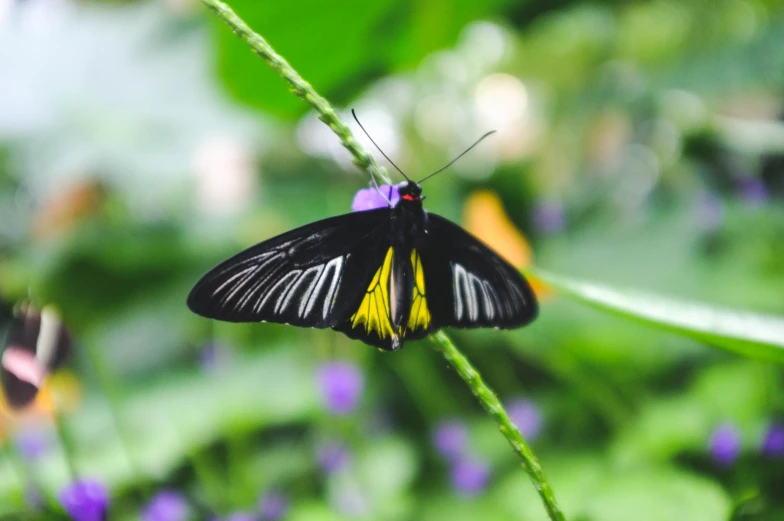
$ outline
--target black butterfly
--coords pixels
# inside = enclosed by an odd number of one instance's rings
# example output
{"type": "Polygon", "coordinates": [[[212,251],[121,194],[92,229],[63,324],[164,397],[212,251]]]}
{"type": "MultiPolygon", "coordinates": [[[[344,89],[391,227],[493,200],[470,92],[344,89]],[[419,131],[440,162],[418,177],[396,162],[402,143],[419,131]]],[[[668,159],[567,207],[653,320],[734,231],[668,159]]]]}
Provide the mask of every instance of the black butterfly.
{"type": "Polygon", "coordinates": [[[61,365],[70,353],[72,344],[70,336],[57,315],[51,308],[46,307],[40,312],[27,303],[23,303],[12,319],[0,360],[0,377],[6,400],[12,408],[24,408],[34,400],[46,375],[61,365]]]}
{"type": "Polygon", "coordinates": [[[419,339],[445,326],[512,328],[524,326],[534,320],[538,312],[537,301],[526,280],[516,269],[456,224],[422,209],[421,185],[407,180],[399,185],[400,200],[397,205],[325,219],[299,228],[253,246],[219,265],[204,276],[191,291],[187,303],[192,311],[205,317],[232,322],[270,321],[304,327],[331,328],[385,350],[398,350],[406,340],[419,339]]]}

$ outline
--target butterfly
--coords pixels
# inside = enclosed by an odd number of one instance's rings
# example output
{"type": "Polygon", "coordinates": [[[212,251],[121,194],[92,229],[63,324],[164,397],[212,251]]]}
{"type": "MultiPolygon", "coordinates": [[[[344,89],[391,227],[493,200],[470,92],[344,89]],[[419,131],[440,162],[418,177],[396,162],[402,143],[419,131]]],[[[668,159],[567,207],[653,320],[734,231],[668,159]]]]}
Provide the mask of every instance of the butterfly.
{"type": "Polygon", "coordinates": [[[260,243],[221,263],[200,279],[188,296],[187,304],[194,313],[209,318],[231,322],[278,322],[303,327],[330,328],[384,350],[399,350],[406,340],[420,339],[444,327],[509,329],[524,326],[537,318],[538,303],[527,281],[516,269],[485,245],[453,222],[424,210],[421,183],[408,180],[397,185],[399,200],[396,205],[332,217],[309,224],[260,243]]]}
{"type": "Polygon", "coordinates": [[[35,398],[47,374],[62,364],[70,353],[72,343],[68,332],[52,308],[44,307],[40,312],[31,305],[24,302],[12,319],[0,360],[0,377],[6,401],[12,408],[19,409],[28,406],[35,398]]]}

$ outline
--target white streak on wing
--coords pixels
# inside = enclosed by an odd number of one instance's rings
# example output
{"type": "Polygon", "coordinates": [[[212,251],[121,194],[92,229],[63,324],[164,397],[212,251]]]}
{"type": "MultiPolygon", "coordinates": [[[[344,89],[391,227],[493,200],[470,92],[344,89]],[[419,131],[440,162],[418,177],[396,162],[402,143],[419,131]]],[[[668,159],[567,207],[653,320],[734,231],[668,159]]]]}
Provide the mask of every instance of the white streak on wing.
{"type": "Polygon", "coordinates": [[[334,267],[334,272],[330,286],[323,300],[322,316],[325,320],[328,314],[331,309],[334,302],[334,298],[338,283],[341,277],[343,265],[343,257],[337,257],[326,265],[325,274],[321,277],[325,278],[331,267],[334,267]]]}
{"type": "MultiPolygon", "coordinates": [[[[269,257],[260,264],[256,265],[252,272],[245,276],[245,280],[240,284],[228,295],[223,300],[224,304],[228,303],[234,296],[238,290],[244,286],[248,281],[254,281],[251,287],[246,290],[235,305],[234,310],[239,312],[247,305],[263,283],[266,277],[258,277],[259,273],[270,264],[281,257],[279,253],[270,257],[268,253],[253,257],[258,260],[265,257],[269,257]]],[[[249,268],[242,271],[247,272],[249,268]]]]}
{"type": "Polygon", "coordinates": [[[270,277],[269,272],[266,274],[255,278],[255,283],[245,292],[235,308],[237,311],[241,311],[251,300],[253,296],[264,284],[270,277]]]}
{"type": "MultiPolygon", "coordinates": [[[[276,258],[277,255],[266,260],[262,263],[258,265],[252,265],[229,278],[213,292],[213,297],[237,279],[241,277],[243,280],[238,284],[227,294],[221,300],[221,305],[226,306],[243,287],[250,281],[254,279],[255,275],[276,258]]],[[[235,310],[239,311],[244,307],[250,297],[255,291],[255,289],[245,293],[236,305],[235,310]]],[[[268,257],[270,254],[266,251],[264,254],[254,257],[254,259],[259,258],[268,257]]],[[[232,266],[231,269],[233,269],[237,266],[232,266]]]]}
{"type": "Polygon", "coordinates": [[[213,291],[212,296],[215,297],[225,286],[229,284],[237,278],[243,276],[248,272],[256,269],[255,265],[245,269],[232,276],[217,288],[213,291]]]}
{"type": "Polygon", "coordinates": [[[257,277],[258,274],[279,256],[275,256],[267,260],[258,266],[258,269],[248,276],[248,280],[255,280],[254,284],[244,292],[243,296],[240,299],[235,307],[235,311],[241,311],[251,300],[253,296],[261,287],[269,277],[269,275],[257,277]]]}
{"type": "Polygon", "coordinates": [[[490,298],[489,290],[488,290],[490,284],[486,281],[479,281],[481,290],[483,295],[483,299],[485,316],[487,320],[492,320],[494,316],[494,312],[493,303],[490,298]]]}
{"type": "Polygon", "coordinates": [[[302,270],[294,270],[286,274],[271,287],[264,292],[263,297],[260,294],[260,299],[257,308],[260,312],[263,309],[268,300],[282,284],[287,284],[289,279],[298,277],[302,270]]]}
{"type": "Polygon", "coordinates": [[[264,296],[272,289],[264,286],[275,276],[279,274],[273,271],[264,277],[259,279],[256,285],[252,291],[247,293],[249,300],[256,292],[256,288],[261,289],[259,296],[256,300],[255,304],[252,307],[252,313],[259,313],[263,304],[263,300],[264,296]]]}
{"type": "MultiPolygon", "coordinates": [[[[280,253],[275,251],[266,251],[262,253],[241,261],[237,263],[233,263],[214,275],[214,278],[218,278],[231,271],[246,265],[251,264],[239,272],[242,273],[257,267],[259,261],[266,259],[268,257],[275,257],[280,255],[280,253]]],[[[269,259],[261,263],[261,265],[266,265],[271,259],[269,259]]],[[[227,282],[228,282],[237,276],[235,275],[230,278],[227,282]]]]}
{"type": "Polygon", "coordinates": [[[341,267],[337,267],[336,270],[331,273],[330,270],[342,261],[342,257],[338,257],[326,264],[321,266],[323,270],[320,274],[314,286],[308,296],[305,297],[300,307],[300,316],[305,317],[311,314],[320,293],[325,283],[327,278],[330,274],[335,278],[341,267]],[[303,305],[305,306],[303,311],[303,305]]]}
{"type": "Polygon", "coordinates": [[[310,303],[313,292],[323,273],[325,266],[322,264],[310,268],[303,274],[303,278],[308,276],[308,273],[313,270],[318,271],[307,289],[300,298],[300,302],[298,310],[298,317],[303,318],[306,316],[305,309],[310,303]]]}
{"type": "MultiPolygon", "coordinates": [[[[222,302],[223,305],[228,305],[233,298],[244,285],[250,281],[254,280],[255,275],[261,270],[262,266],[256,266],[251,272],[244,275],[240,283],[235,286],[228,294],[223,297],[222,302]]],[[[248,296],[248,292],[244,292],[239,300],[234,310],[238,310],[242,308],[242,300],[248,296]]]]}
{"type": "Polygon", "coordinates": [[[469,293],[468,297],[469,303],[469,318],[473,321],[477,321],[479,311],[478,298],[475,285],[478,281],[481,285],[481,281],[473,274],[469,272],[467,286],[469,293]]]}
{"type": "Polygon", "coordinates": [[[491,308],[493,311],[492,315],[487,318],[492,319],[495,317],[495,306],[499,307],[498,312],[502,319],[503,317],[503,309],[499,305],[500,302],[496,293],[493,287],[489,282],[485,281],[484,284],[486,293],[488,296],[488,300],[491,304],[491,308]]]}
{"type": "MultiPolygon", "coordinates": [[[[318,265],[307,269],[303,272],[294,283],[290,286],[288,290],[284,292],[286,298],[283,298],[283,293],[278,300],[275,311],[276,314],[282,314],[287,309],[291,302],[291,300],[297,293],[299,287],[303,282],[307,280],[308,276],[315,271],[318,271],[323,268],[323,265],[318,265]]],[[[314,281],[318,278],[318,274],[314,277],[314,281]]],[[[312,282],[308,291],[313,287],[312,282]]],[[[300,299],[305,299],[301,295],[300,299]]]]}
{"type": "Polygon", "coordinates": [[[468,295],[467,285],[468,283],[466,270],[460,264],[453,264],[453,291],[455,298],[455,312],[456,320],[461,320],[463,315],[463,310],[464,306],[463,299],[463,294],[468,295]]]}
{"type": "Polygon", "coordinates": [[[219,275],[243,265],[247,264],[251,264],[255,265],[259,261],[271,256],[277,256],[281,255],[280,250],[268,250],[270,251],[265,251],[259,254],[245,259],[229,266],[219,274],[219,275]]]}

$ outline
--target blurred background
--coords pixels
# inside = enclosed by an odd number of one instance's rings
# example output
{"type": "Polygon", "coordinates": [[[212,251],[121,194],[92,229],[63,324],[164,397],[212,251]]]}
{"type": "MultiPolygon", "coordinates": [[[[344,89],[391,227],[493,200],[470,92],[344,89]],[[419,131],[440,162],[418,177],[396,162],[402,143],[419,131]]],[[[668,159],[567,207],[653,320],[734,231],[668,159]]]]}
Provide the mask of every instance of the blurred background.
{"type": "MultiPolygon", "coordinates": [[[[208,268],[247,246],[311,221],[350,211],[353,195],[370,181],[330,132],[272,70],[195,0],[118,1],[0,0],[0,293],[5,321],[22,298],[56,306],[75,341],[67,366],[53,374],[33,405],[20,414],[0,405],[0,517],[7,519],[65,518],[55,497],[78,476],[107,489],[111,520],[255,519],[260,520],[546,520],[536,492],[496,426],[428,341],[412,342],[397,354],[382,353],[337,333],[268,324],[221,324],[193,316],[184,305],[187,292],[208,268]]],[[[611,1],[557,0],[270,2],[234,0],[231,6],[346,116],[353,106],[377,143],[415,180],[442,166],[488,129],[499,132],[424,186],[427,209],[462,223],[520,266],[533,265],[561,274],[718,305],[784,315],[784,4],[777,0],[611,1]]],[[[520,331],[452,331],[451,335],[497,393],[537,454],[570,520],[784,519],[784,383],[780,366],[748,360],[688,339],[590,309],[538,285],[542,316],[520,331]]]]}

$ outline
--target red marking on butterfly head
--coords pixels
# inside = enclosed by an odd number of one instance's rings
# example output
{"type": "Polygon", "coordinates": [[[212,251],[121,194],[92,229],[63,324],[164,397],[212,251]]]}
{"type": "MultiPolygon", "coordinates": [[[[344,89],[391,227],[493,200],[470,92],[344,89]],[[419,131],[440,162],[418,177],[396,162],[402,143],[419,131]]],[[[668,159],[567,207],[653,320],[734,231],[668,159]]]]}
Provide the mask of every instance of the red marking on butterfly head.
{"type": "Polygon", "coordinates": [[[421,201],[421,187],[416,183],[410,181],[399,184],[399,193],[402,200],[409,201],[421,201]]]}

